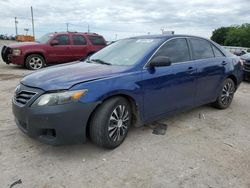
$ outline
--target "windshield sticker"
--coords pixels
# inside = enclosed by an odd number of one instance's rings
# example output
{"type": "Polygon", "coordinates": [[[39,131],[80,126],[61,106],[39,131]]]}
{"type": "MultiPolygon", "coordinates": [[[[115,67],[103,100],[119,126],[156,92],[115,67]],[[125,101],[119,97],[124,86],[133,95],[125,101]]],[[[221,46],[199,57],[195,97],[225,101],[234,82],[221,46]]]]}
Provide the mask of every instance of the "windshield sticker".
{"type": "Polygon", "coordinates": [[[135,42],[140,43],[151,43],[155,40],[151,39],[139,39],[135,42]]]}

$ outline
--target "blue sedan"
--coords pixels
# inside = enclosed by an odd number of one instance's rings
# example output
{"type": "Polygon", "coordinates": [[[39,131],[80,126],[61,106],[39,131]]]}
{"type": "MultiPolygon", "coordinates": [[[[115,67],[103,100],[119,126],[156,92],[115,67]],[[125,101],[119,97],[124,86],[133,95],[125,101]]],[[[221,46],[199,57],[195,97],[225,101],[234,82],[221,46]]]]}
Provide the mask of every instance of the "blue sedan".
{"type": "Polygon", "coordinates": [[[17,126],[26,134],[45,143],[55,145],[85,143],[87,134],[95,144],[108,148],[114,148],[120,145],[126,137],[129,129],[132,125],[141,125],[162,119],[176,113],[209,103],[220,109],[225,109],[230,106],[235,93],[243,78],[242,64],[241,60],[210,40],[199,37],[182,35],[147,35],[120,40],[108,46],[85,60],[47,68],[29,75],[22,79],[15,91],[12,108],[17,126]]]}

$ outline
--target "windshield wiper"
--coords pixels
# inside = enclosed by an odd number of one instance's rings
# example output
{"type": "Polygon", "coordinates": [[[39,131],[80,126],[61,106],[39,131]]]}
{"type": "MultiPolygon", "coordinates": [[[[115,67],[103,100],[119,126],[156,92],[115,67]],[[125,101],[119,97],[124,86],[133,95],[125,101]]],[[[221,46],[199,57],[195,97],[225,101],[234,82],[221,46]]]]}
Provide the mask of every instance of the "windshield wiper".
{"type": "Polygon", "coordinates": [[[112,64],[104,61],[100,59],[92,59],[89,61],[93,61],[100,64],[111,65],[112,65],[112,64]]]}

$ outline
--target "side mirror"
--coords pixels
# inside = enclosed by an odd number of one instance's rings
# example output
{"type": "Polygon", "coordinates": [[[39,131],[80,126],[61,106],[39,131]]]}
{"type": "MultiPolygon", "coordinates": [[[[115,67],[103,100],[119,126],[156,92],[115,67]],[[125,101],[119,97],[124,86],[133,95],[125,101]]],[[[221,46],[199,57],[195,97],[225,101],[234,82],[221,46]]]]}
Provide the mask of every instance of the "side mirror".
{"type": "Polygon", "coordinates": [[[55,39],[53,40],[52,40],[50,44],[53,46],[60,44],[59,43],[59,41],[55,39]]]}
{"type": "Polygon", "coordinates": [[[168,57],[164,56],[158,56],[154,58],[150,61],[149,66],[150,67],[156,67],[169,66],[171,65],[171,61],[168,57]]]}

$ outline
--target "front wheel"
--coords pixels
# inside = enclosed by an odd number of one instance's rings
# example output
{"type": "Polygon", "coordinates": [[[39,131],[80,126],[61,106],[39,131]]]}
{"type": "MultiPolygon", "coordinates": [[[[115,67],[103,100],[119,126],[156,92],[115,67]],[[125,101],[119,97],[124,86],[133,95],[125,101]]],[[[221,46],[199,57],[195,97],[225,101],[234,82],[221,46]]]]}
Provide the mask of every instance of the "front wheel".
{"type": "Polygon", "coordinates": [[[36,54],[31,54],[33,55],[30,55],[26,58],[25,65],[27,69],[33,70],[37,70],[43,68],[45,66],[45,62],[44,58],[40,55],[36,54]]]}
{"type": "Polygon", "coordinates": [[[106,101],[97,109],[92,118],[90,124],[90,137],[93,142],[98,145],[101,146],[111,149],[115,148],[121,144],[127,136],[128,130],[131,124],[132,116],[131,108],[129,103],[125,98],[121,97],[116,97],[110,99],[106,101]]]}
{"type": "Polygon", "coordinates": [[[228,78],[223,82],[223,86],[219,95],[217,98],[217,99],[213,105],[214,106],[217,108],[221,109],[225,109],[229,107],[233,99],[236,88],[235,89],[235,84],[233,80],[229,78],[228,78]]]}

